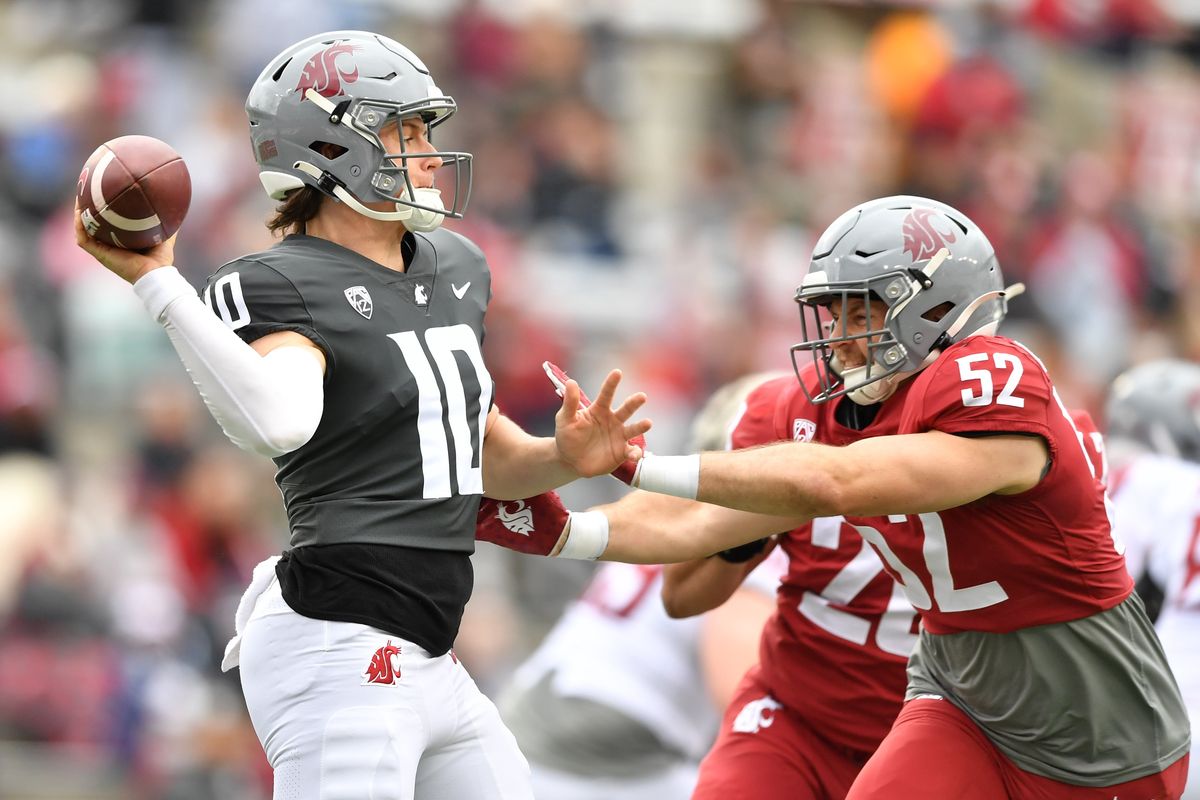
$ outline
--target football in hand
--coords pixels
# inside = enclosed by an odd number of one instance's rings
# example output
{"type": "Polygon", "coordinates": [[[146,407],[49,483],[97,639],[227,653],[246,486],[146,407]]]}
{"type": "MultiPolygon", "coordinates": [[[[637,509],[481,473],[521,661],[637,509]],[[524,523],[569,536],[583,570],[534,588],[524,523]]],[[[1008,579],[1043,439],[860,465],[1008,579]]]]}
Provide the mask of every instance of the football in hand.
{"type": "Polygon", "coordinates": [[[174,149],[157,138],[139,135],[129,135],[113,139],[101,145],[87,160],[79,177],[77,201],[84,227],[89,235],[107,244],[130,250],[142,250],[164,242],[179,229],[189,207],[191,196],[191,180],[186,164],[174,149]]]}

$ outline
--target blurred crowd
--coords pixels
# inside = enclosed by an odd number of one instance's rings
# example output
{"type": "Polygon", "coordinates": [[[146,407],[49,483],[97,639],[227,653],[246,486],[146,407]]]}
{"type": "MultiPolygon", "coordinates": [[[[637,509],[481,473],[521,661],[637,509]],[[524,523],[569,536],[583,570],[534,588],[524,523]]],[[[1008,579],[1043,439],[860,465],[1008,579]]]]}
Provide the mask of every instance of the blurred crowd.
{"type": "MultiPolygon", "coordinates": [[[[1129,364],[1160,356],[1200,357],[1200,5],[1189,0],[1011,0],[893,3],[786,0],[439,0],[0,0],[0,282],[0,797],[265,798],[271,777],[241,704],[237,678],[216,668],[251,566],[287,543],[286,524],[270,463],[228,446],[200,403],[168,343],[128,288],[75,247],[70,223],[77,171],[97,144],[126,132],[158,136],[176,147],[190,167],[195,195],[177,247],[178,266],[195,285],[236,255],[266,247],[269,203],[259,185],[241,107],[250,84],[274,53],[313,32],[350,28],[375,29],[413,47],[460,110],[437,134],[439,145],[475,153],[475,182],[467,217],[451,225],[484,248],[495,276],[486,347],[501,409],[533,432],[548,433],[558,404],[539,367],[551,359],[590,386],[612,365],[624,368],[627,388],[649,393],[653,450],[679,451],[692,413],[713,388],[744,372],[790,367],[788,348],[800,335],[792,296],[818,233],[842,210],[871,197],[896,193],[925,194],[958,206],[989,233],[1008,281],[1027,284],[1003,329],[1042,355],[1069,405],[1097,409],[1109,380],[1129,364]]],[[[496,692],[588,574],[588,565],[541,563],[484,546],[476,558],[477,588],[456,649],[486,691],[496,692]]],[[[596,480],[563,492],[570,506],[613,498],[617,483],[596,480]]]]}

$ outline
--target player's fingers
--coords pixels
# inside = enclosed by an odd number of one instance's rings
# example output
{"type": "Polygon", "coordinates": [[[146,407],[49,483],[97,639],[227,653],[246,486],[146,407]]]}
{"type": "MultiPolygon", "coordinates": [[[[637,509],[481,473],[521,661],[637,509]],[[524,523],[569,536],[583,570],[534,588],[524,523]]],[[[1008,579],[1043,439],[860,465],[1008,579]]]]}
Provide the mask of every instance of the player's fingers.
{"type": "Polygon", "coordinates": [[[643,435],[651,429],[653,423],[648,419],[642,419],[635,423],[632,423],[624,426],[623,431],[624,438],[628,441],[643,435]]]}
{"type": "Polygon", "coordinates": [[[572,379],[568,379],[564,385],[563,400],[561,411],[565,415],[565,419],[569,422],[573,421],[579,409],[579,404],[580,392],[578,384],[572,379]]]}
{"type": "Polygon", "coordinates": [[[614,411],[614,415],[619,421],[624,422],[631,418],[634,413],[645,404],[647,397],[645,393],[639,392],[628,397],[619,408],[614,411]]]}
{"type": "Polygon", "coordinates": [[[632,461],[636,462],[642,458],[644,454],[642,448],[636,445],[627,443],[625,450],[625,459],[628,461],[632,461]]]}
{"type": "Polygon", "coordinates": [[[610,408],[614,399],[616,389],[622,377],[620,369],[613,369],[605,379],[598,394],[595,399],[595,404],[606,409],[610,408]]]}

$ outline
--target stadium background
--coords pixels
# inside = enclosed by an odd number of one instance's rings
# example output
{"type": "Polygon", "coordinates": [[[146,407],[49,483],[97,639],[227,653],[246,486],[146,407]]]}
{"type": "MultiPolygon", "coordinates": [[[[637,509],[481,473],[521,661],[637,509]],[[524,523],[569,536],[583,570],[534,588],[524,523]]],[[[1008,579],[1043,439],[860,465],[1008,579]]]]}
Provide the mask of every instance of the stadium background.
{"type": "MultiPolygon", "coordinates": [[[[192,171],[195,198],[177,248],[179,266],[195,285],[227,259],[269,244],[262,222],[269,210],[251,156],[242,106],[249,84],[272,54],[310,33],[341,28],[373,29],[411,45],[461,107],[438,143],[475,153],[475,186],[467,219],[452,226],[481,244],[496,276],[486,349],[502,409],[533,431],[548,433],[557,404],[538,367],[551,358],[592,388],[610,365],[626,369],[626,388],[648,391],[652,449],[666,453],[684,448],[689,417],[713,387],[750,370],[785,367],[799,327],[792,297],[816,235],[843,209],[870,197],[901,192],[931,195],[960,207],[988,231],[1009,280],[1029,284],[1004,329],[1043,355],[1068,403],[1098,410],[1108,380],[1129,364],[1162,355],[1200,356],[1200,3],[1195,0],[1007,0],[910,4],[784,0],[438,0],[203,0],[0,0],[0,360],[0,798],[265,798],[270,775],[243,711],[236,677],[215,667],[250,567],[287,540],[270,464],[225,444],[163,336],[124,285],[75,248],[70,231],[71,196],[82,161],[103,140],[133,131],[163,138],[181,151],[192,171]]],[[[591,565],[547,563],[483,546],[476,559],[477,587],[456,649],[486,691],[494,694],[586,578],[591,565]]],[[[563,491],[573,506],[617,497],[615,481],[595,481],[563,491]]]]}

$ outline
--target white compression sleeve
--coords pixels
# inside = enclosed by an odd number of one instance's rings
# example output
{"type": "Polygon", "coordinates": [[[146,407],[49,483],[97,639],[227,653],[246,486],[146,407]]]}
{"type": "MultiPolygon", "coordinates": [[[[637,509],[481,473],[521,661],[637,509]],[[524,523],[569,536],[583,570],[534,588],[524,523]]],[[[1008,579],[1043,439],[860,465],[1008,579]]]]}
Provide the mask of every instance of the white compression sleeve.
{"type": "Polygon", "coordinates": [[[157,321],[162,324],[210,412],[231,441],[241,447],[273,458],[301,447],[314,435],[323,411],[323,375],[319,358],[306,347],[281,346],[263,357],[242,340],[205,306],[193,289],[173,265],[152,270],[134,283],[134,290],[157,321]]]}

